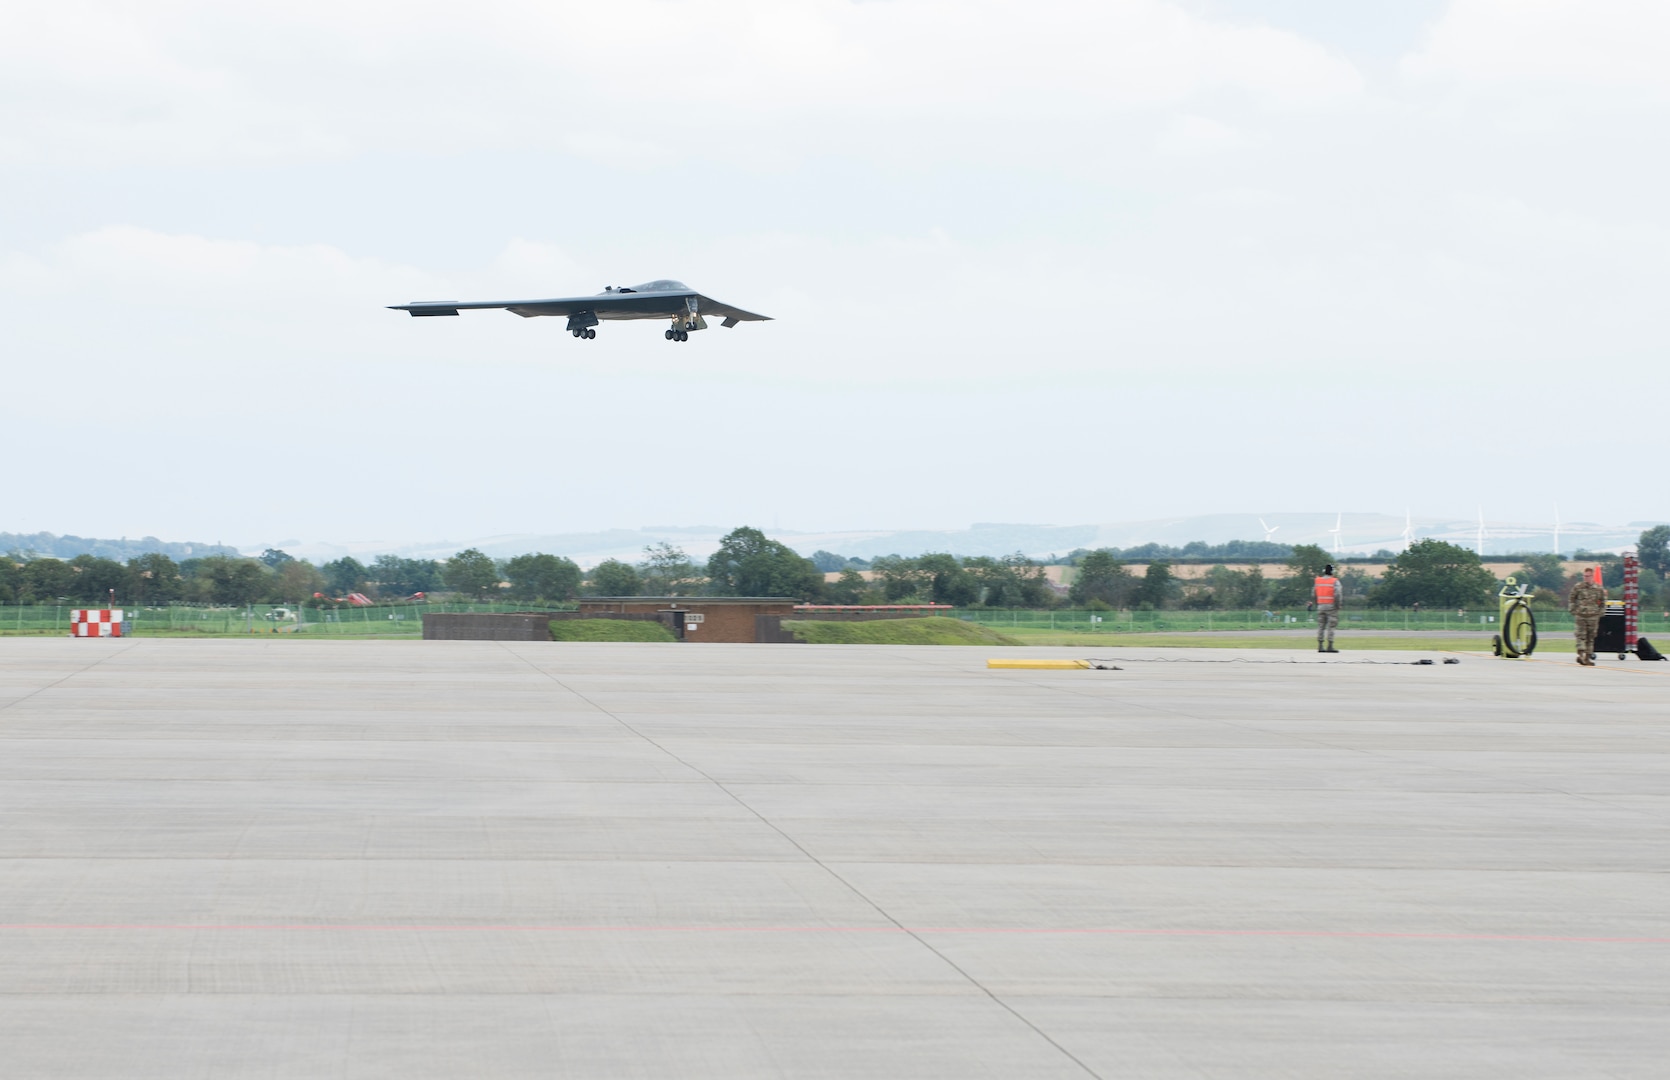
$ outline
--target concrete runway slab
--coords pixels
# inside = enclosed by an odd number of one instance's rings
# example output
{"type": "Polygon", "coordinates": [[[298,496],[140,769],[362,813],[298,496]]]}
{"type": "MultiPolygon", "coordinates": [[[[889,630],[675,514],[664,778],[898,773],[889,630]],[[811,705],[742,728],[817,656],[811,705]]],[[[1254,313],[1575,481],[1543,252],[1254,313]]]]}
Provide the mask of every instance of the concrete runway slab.
{"type": "Polygon", "coordinates": [[[1102,649],[1123,671],[986,671],[981,649],[443,642],[4,639],[0,641],[0,1036],[5,1074],[28,1077],[1360,1077],[1662,1077],[1670,1049],[1670,665],[1466,658],[1462,665],[1415,667],[1411,655],[1102,649]]]}

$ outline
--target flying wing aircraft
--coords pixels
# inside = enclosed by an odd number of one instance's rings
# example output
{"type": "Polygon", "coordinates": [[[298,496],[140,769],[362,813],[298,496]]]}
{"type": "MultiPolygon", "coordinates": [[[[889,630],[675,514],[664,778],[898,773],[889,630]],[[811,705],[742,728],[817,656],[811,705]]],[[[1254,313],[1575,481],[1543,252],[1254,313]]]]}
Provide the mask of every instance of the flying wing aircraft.
{"type": "Polygon", "coordinates": [[[389,306],[393,310],[403,310],[415,317],[454,316],[467,309],[504,309],[524,317],[555,316],[568,318],[567,329],[575,338],[595,339],[597,323],[604,320],[670,319],[671,325],[664,335],[670,341],[687,341],[690,332],[706,328],[705,314],[724,316],[721,325],[730,328],[743,321],[770,321],[768,317],[723,304],[673,280],[658,280],[631,287],[607,286],[602,293],[592,296],[520,301],[465,302],[431,301],[389,306]]]}

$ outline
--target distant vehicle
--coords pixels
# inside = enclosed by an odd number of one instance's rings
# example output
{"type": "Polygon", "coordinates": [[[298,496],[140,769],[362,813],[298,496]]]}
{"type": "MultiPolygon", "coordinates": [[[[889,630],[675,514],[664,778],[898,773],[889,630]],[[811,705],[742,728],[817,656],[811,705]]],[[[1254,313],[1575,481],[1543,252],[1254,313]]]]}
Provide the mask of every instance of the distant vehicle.
{"type": "Polygon", "coordinates": [[[597,323],[606,320],[633,320],[670,319],[671,325],[663,334],[670,341],[687,341],[690,332],[706,329],[705,314],[723,316],[722,326],[729,328],[742,321],[772,321],[767,317],[727,305],[699,293],[679,281],[664,279],[629,287],[607,286],[602,293],[592,296],[517,301],[467,302],[445,301],[414,302],[407,305],[391,305],[389,309],[406,311],[414,317],[456,316],[463,310],[503,309],[524,317],[567,317],[567,330],[577,339],[595,339],[597,323]]]}
{"type": "Polygon", "coordinates": [[[264,618],[271,621],[278,621],[295,620],[296,616],[295,612],[287,608],[281,607],[275,607],[265,613],[264,618]]]}

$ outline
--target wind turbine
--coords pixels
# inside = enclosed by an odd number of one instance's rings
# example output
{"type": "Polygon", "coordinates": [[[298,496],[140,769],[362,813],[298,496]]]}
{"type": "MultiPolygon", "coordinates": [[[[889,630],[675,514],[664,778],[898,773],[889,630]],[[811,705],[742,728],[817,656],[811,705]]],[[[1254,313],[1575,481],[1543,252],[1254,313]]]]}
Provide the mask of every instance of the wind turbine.
{"type": "Polygon", "coordinates": [[[1560,556],[1560,528],[1561,524],[1559,516],[1557,504],[1555,504],[1554,509],[1553,542],[1553,551],[1556,556],[1560,556]]]}
{"type": "Polygon", "coordinates": [[[1272,542],[1273,533],[1279,529],[1279,526],[1271,526],[1264,522],[1263,518],[1259,518],[1260,525],[1265,530],[1264,541],[1267,543],[1272,542]]]}
{"type": "Polygon", "coordinates": [[[1412,521],[1409,509],[1406,506],[1406,522],[1404,530],[1400,535],[1405,548],[1411,546],[1414,541],[1414,534],[1412,526],[1412,521]]]}
{"type": "Polygon", "coordinates": [[[1343,515],[1341,511],[1337,516],[1336,521],[1336,526],[1326,531],[1333,535],[1332,553],[1337,556],[1341,551],[1340,545],[1343,515]]]}
{"type": "Polygon", "coordinates": [[[1476,553],[1482,557],[1484,553],[1483,548],[1487,533],[1482,512],[1482,507],[1479,508],[1478,526],[1476,548],[1476,553]]]}

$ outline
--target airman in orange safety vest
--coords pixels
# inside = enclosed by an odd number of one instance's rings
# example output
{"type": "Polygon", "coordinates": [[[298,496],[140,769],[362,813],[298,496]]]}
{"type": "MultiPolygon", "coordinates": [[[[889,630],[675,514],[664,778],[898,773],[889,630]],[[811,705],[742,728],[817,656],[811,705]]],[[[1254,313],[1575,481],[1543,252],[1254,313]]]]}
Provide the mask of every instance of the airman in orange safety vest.
{"type": "Polygon", "coordinates": [[[1334,643],[1343,591],[1332,564],[1324,566],[1323,575],[1314,579],[1313,596],[1316,616],[1318,653],[1337,653],[1334,643]]]}

